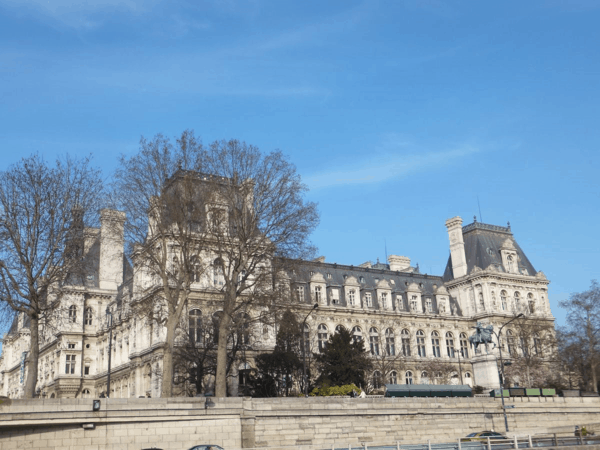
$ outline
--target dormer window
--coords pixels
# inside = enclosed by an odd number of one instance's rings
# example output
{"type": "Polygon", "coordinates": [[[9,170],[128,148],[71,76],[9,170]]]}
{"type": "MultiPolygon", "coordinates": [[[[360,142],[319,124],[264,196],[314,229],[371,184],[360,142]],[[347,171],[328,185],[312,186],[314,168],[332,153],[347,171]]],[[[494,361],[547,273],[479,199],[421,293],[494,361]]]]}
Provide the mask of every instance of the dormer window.
{"type": "Polygon", "coordinates": [[[386,294],[385,292],[381,294],[381,299],[380,297],[381,303],[381,308],[383,309],[387,309],[387,292],[386,294]]]}
{"type": "Polygon", "coordinates": [[[370,292],[366,292],[368,293],[365,293],[365,300],[367,307],[372,307],[372,297],[370,292]]]}
{"type": "Polygon", "coordinates": [[[327,278],[329,279],[333,278],[332,277],[331,273],[327,273],[327,278]]]}
{"type": "Polygon", "coordinates": [[[355,304],[355,290],[353,289],[351,289],[348,294],[348,302],[350,306],[354,306],[355,304]]]}
{"type": "Polygon", "coordinates": [[[322,291],[320,286],[316,286],[314,292],[315,297],[315,301],[320,302],[322,298],[322,291]]]}
{"type": "Polygon", "coordinates": [[[507,263],[508,267],[507,268],[509,273],[513,273],[514,269],[514,261],[512,255],[508,255],[507,258],[507,263]]]}

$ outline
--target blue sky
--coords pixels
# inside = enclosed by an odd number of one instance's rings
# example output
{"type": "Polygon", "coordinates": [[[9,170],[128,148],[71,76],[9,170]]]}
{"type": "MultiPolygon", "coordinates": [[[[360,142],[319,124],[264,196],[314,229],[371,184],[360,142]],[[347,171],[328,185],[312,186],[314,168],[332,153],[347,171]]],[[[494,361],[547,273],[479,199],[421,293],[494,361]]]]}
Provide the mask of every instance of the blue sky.
{"type": "Polygon", "coordinates": [[[600,2],[589,0],[563,0],[486,2],[472,1],[230,1],[95,0],[91,3],[61,0],[0,0],[0,168],[4,169],[22,157],[38,151],[49,160],[63,153],[93,155],[108,179],[119,154],[136,152],[140,136],[150,137],[159,132],[173,136],[190,127],[207,142],[237,137],[266,151],[280,149],[287,154],[311,189],[309,197],[320,204],[321,224],[312,239],[329,262],[353,264],[385,257],[385,252],[409,256],[424,272],[442,275],[449,254],[445,220],[459,214],[469,224],[481,205],[482,222],[503,225],[510,221],[514,235],[536,269],[544,271],[550,280],[550,300],[560,324],[565,318],[557,302],[589,287],[591,279],[599,278],[599,189],[598,176],[600,132],[600,2]]]}

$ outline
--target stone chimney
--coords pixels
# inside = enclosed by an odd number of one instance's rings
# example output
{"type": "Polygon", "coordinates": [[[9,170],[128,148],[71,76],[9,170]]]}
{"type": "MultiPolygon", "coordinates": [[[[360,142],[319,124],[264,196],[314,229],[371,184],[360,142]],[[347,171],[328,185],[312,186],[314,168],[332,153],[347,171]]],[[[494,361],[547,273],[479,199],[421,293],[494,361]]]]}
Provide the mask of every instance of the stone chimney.
{"type": "Polygon", "coordinates": [[[407,270],[410,266],[410,258],[405,256],[393,255],[389,255],[388,258],[389,267],[391,271],[403,271],[407,270]]]}
{"type": "Polygon", "coordinates": [[[122,284],[123,280],[123,262],[124,240],[124,224],[126,216],[124,212],[106,209],[102,209],[101,214],[100,245],[99,278],[99,288],[106,290],[117,290],[118,286],[122,284]]]}
{"type": "Polygon", "coordinates": [[[465,276],[467,273],[467,267],[462,229],[462,218],[458,216],[447,220],[446,225],[449,236],[452,267],[454,278],[459,278],[465,276]]]}

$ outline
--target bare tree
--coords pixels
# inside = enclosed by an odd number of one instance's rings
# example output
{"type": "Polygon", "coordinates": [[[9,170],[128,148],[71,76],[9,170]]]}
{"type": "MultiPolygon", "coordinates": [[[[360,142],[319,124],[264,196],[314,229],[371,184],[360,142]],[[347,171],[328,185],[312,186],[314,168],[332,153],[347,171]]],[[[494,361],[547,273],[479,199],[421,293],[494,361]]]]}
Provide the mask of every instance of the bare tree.
{"type": "Polygon", "coordinates": [[[511,340],[510,345],[512,364],[505,369],[505,375],[511,379],[519,379],[521,383],[525,382],[529,387],[540,386],[548,379],[549,367],[556,363],[556,343],[554,325],[553,321],[545,318],[529,316],[525,316],[515,320],[511,326],[511,330],[507,330],[507,339],[511,340]]]}
{"type": "Polygon", "coordinates": [[[203,146],[191,131],[184,131],[174,144],[167,138],[159,134],[150,140],[141,138],[139,152],[131,157],[122,156],[114,178],[113,198],[116,208],[121,209],[126,213],[125,232],[128,254],[134,265],[134,288],[137,294],[133,303],[137,311],[166,329],[166,336],[162,351],[162,397],[171,397],[173,387],[173,355],[177,328],[191,292],[191,284],[199,282],[204,275],[205,267],[202,255],[205,243],[199,232],[205,216],[204,206],[199,200],[202,195],[198,181],[198,172],[202,158],[203,146]]]}
{"type": "Polygon", "coordinates": [[[208,228],[215,257],[212,268],[223,283],[223,317],[220,323],[215,396],[220,397],[226,396],[226,369],[227,353],[226,340],[231,322],[238,313],[253,305],[255,310],[260,310],[276,300],[276,291],[273,287],[278,285],[279,269],[271,264],[274,257],[298,258],[312,256],[313,250],[308,241],[308,236],[318,223],[318,217],[316,205],[303,199],[307,188],[302,184],[294,166],[278,151],[263,155],[257,148],[235,140],[214,142],[206,154],[205,168],[208,173],[213,174],[213,194],[210,200],[208,228]]]}
{"type": "Polygon", "coordinates": [[[589,368],[591,382],[593,391],[598,393],[598,381],[596,371],[598,363],[598,355],[600,340],[600,285],[596,280],[592,280],[591,285],[589,290],[579,293],[572,293],[568,300],[562,301],[558,304],[567,310],[567,331],[570,336],[580,344],[585,361],[584,365],[589,368]]]}
{"type": "Polygon", "coordinates": [[[450,384],[453,377],[458,375],[457,367],[451,362],[438,358],[434,358],[423,361],[417,364],[417,370],[426,373],[429,384],[450,384]]]}
{"type": "Polygon", "coordinates": [[[56,307],[63,285],[82,283],[84,268],[83,256],[84,222],[94,222],[102,196],[102,184],[99,171],[91,166],[89,157],[79,160],[67,157],[50,165],[37,154],[22,160],[0,175],[0,300],[13,310],[25,316],[29,322],[30,336],[30,349],[27,356],[27,374],[24,391],[25,398],[33,398],[36,389],[40,343],[39,329],[51,318],[52,308],[56,307]]]}

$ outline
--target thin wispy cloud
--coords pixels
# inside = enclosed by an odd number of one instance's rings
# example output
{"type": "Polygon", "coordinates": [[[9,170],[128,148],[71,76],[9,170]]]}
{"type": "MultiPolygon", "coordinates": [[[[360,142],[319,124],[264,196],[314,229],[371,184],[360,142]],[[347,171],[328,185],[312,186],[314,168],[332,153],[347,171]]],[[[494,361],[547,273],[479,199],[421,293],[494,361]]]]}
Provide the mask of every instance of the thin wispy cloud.
{"type": "Polygon", "coordinates": [[[0,5],[21,15],[35,16],[48,18],[65,26],[78,29],[93,28],[99,24],[98,18],[99,14],[129,13],[140,14],[147,12],[163,0],[98,0],[88,1],[66,0],[0,0],[0,5]]]}
{"type": "Polygon", "coordinates": [[[309,186],[311,190],[342,186],[381,183],[389,180],[403,178],[424,170],[430,170],[434,168],[441,168],[480,151],[480,147],[466,144],[447,150],[420,153],[413,150],[407,150],[401,153],[385,153],[371,156],[368,160],[357,161],[350,166],[342,167],[332,171],[322,172],[305,178],[304,182],[309,186]]]}

